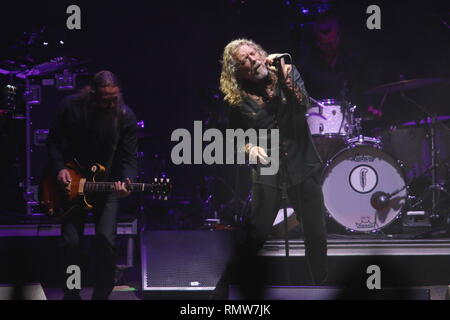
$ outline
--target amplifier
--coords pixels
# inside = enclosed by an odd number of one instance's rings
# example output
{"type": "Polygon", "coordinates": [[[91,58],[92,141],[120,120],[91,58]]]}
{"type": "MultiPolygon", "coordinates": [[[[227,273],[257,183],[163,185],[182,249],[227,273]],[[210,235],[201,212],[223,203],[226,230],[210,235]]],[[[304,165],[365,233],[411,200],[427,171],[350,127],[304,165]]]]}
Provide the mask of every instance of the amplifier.
{"type": "Polygon", "coordinates": [[[234,243],[234,232],[230,231],[183,230],[175,231],[144,231],[141,238],[142,291],[144,295],[149,293],[160,298],[166,296],[173,297],[178,294],[182,297],[184,292],[188,297],[202,292],[210,293],[215,287],[222,274],[231,255],[234,243]]]}
{"type": "MultiPolygon", "coordinates": [[[[56,223],[36,223],[30,224],[24,223],[26,224],[6,225],[0,225],[0,237],[53,237],[61,235],[61,225],[56,223]]],[[[117,235],[137,235],[137,219],[130,221],[119,221],[117,227],[117,235]]],[[[95,223],[85,223],[84,235],[95,235],[95,223]]]]}

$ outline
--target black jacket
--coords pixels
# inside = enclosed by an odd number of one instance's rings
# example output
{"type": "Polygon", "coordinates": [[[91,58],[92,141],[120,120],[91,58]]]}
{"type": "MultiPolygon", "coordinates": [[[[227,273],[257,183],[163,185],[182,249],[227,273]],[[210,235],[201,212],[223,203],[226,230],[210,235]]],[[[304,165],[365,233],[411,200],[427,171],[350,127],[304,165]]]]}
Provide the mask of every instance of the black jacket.
{"type": "MultiPolygon", "coordinates": [[[[309,96],[305,88],[304,83],[297,69],[293,68],[294,81],[304,96],[303,100],[299,103],[294,99],[288,99],[286,104],[283,104],[278,94],[263,107],[258,104],[251,97],[244,97],[243,101],[240,105],[231,107],[230,120],[231,127],[246,130],[250,128],[257,129],[279,129],[280,137],[280,147],[278,150],[269,144],[272,148],[266,151],[270,157],[272,152],[280,152],[280,168],[277,174],[273,175],[261,175],[261,169],[262,165],[258,164],[253,167],[253,183],[261,183],[277,187],[281,187],[281,179],[284,175],[288,186],[292,186],[300,183],[308,176],[313,173],[318,173],[322,166],[322,161],[313,143],[308,125],[306,121],[306,111],[309,107],[309,96]],[[287,174],[283,174],[283,167],[287,174]]],[[[270,130],[268,139],[270,142],[270,130]]]]}
{"type": "Polygon", "coordinates": [[[104,178],[115,181],[129,177],[131,180],[135,180],[137,173],[137,123],[135,113],[127,106],[123,104],[118,121],[117,127],[106,132],[99,124],[97,120],[102,119],[101,111],[93,105],[89,105],[81,95],[72,95],[64,99],[61,104],[53,127],[50,131],[47,143],[50,169],[56,172],[64,168],[65,163],[74,159],[78,160],[80,164],[87,167],[94,163],[99,163],[105,166],[107,170],[104,178]]]}

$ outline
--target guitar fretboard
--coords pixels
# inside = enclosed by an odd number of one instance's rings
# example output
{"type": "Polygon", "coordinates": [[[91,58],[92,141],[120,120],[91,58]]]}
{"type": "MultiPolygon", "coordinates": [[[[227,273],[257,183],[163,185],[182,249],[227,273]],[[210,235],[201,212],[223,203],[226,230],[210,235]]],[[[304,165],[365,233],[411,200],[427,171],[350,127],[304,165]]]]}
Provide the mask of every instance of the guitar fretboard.
{"type": "MultiPolygon", "coordinates": [[[[163,193],[167,187],[167,183],[163,182],[159,183],[158,182],[149,184],[145,183],[135,183],[127,184],[126,187],[129,190],[133,192],[144,192],[148,191],[156,193],[163,193]]],[[[84,186],[84,193],[103,192],[107,192],[114,191],[115,187],[115,182],[86,182],[84,186]]]]}

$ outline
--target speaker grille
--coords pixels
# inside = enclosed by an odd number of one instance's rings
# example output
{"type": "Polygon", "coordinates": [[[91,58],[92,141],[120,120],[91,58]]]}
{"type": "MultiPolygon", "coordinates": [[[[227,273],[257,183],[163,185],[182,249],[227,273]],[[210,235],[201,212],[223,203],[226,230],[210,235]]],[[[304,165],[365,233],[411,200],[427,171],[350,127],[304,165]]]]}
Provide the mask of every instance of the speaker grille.
{"type": "Polygon", "coordinates": [[[142,242],[143,290],[211,290],[215,288],[216,284],[223,272],[230,257],[233,245],[233,232],[225,231],[209,231],[200,230],[196,231],[145,231],[142,237],[142,242]]]}

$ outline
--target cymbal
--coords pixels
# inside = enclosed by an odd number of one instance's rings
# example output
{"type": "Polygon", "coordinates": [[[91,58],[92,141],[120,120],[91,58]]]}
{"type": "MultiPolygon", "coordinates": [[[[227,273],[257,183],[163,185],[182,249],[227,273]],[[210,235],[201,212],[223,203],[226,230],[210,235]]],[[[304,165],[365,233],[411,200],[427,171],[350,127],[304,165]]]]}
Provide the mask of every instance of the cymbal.
{"type": "Polygon", "coordinates": [[[386,84],[370,89],[364,92],[364,94],[388,94],[406,90],[411,90],[443,82],[448,81],[448,79],[444,78],[421,78],[417,79],[404,80],[400,81],[386,84]]]}
{"type": "MultiPolygon", "coordinates": [[[[419,125],[430,124],[432,123],[432,119],[429,117],[425,119],[421,119],[420,121],[411,121],[403,123],[402,126],[415,126],[419,125]]],[[[437,122],[447,121],[450,120],[450,115],[444,115],[442,116],[437,116],[436,119],[437,122]]]]}

